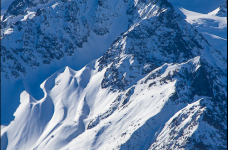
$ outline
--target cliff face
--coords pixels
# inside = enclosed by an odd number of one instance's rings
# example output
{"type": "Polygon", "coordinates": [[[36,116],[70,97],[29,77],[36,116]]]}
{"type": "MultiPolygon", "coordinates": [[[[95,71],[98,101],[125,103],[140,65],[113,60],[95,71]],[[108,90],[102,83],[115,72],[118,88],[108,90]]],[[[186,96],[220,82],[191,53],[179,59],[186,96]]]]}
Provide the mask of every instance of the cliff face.
{"type": "Polygon", "coordinates": [[[217,14],[217,15],[222,16],[226,16],[227,18],[227,0],[225,0],[219,8],[219,10],[217,14]]]}
{"type": "MultiPolygon", "coordinates": [[[[9,78],[12,76],[17,77],[22,76],[27,74],[27,68],[31,69],[35,69],[45,64],[50,64],[67,56],[71,56],[76,52],[83,48],[83,44],[86,45],[88,38],[95,34],[94,36],[104,36],[109,34],[110,40],[114,40],[113,36],[122,32],[120,28],[115,31],[118,33],[110,33],[112,28],[118,26],[113,25],[115,21],[117,22],[122,20],[123,16],[126,16],[122,9],[125,9],[127,3],[120,1],[116,7],[110,6],[111,5],[104,1],[95,2],[91,1],[35,1],[14,1],[4,15],[2,25],[2,43],[1,47],[2,51],[2,71],[5,77],[9,78]]],[[[93,51],[92,47],[98,47],[92,44],[90,51],[93,51]]]]}
{"type": "Polygon", "coordinates": [[[34,88],[25,88],[20,97],[20,105],[14,114],[15,118],[7,127],[2,126],[1,143],[2,149],[92,149],[206,149],[227,149],[227,131],[227,78],[227,58],[220,49],[216,49],[194,28],[177,13],[171,4],[165,0],[121,0],[115,1],[109,0],[87,1],[81,0],[63,1],[14,1],[3,16],[1,54],[2,60],[2,80],[22,79],[26,82],[27,76],[40,68],[47,68],[54,65],[79,66],[92,60],[94,60],[78,71],[66,67],[56,72],[41,84],[44,95],[40,100],[35,98],[32,93],[38,93],[34,88]]]}

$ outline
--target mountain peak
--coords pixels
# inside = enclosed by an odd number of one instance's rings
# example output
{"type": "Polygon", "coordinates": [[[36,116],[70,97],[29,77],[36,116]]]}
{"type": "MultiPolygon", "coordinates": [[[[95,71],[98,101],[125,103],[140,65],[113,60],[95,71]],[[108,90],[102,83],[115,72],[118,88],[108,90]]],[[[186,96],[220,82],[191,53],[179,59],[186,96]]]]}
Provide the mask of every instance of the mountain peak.
{"type": "Polygon", "coordinates": [[[217,13],[218,16],[227,16],[227,0],[225,0],[221,6],[219,7],[219,11],[217,13]]]}
{"type": "MultiPolygon", "coordinates": [[[[39,0],[31,1],[15,0],[5,14],[5,18],[2,22],[1,48],[2,96],[2,105],[3,122],[1,138],[1,149],[38,150],[63,149],[184,149],[227,149],[227,131],[227,91],[227,72],[227,57],[223,55],[224,51],[214,46],[203,33],[186,19],[176,12],[171,3],[166,0],[78,0],[45,1],[39,0]],[[10,118],[14,113],[15,119],[10,118]]],[[[226,18],[214,15],[192,12],[192,14],[200,14],[200,17],[210,16],[220,20],[226,18]]]]}

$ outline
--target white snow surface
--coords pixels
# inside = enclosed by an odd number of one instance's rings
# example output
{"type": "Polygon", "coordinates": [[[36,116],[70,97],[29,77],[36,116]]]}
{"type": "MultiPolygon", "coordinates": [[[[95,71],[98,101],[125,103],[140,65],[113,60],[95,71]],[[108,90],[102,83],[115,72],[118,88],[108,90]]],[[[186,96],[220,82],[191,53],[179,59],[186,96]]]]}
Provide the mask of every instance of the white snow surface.
{"type": "Polygon", "coordinates": [[[168,0],[176,9],[180,8],[184,8],[188,10],[191,10],[192,11],[201,13],[206,14],[214,10],[219,7],[220,7],[220,5],[225,1],[223,0],[190,0],[192,1],[188,0],[168,0]]]}
{"type": "MultiPolygon", "coordinates": [[[[199,67],[199,56],[185,63],[179,64],[166,64],[153,71],[145,77],[138,81],[135,85],[131,87],[125,92],[112,92],[107,89],[102,89],[100,85],[105,72],[105,68],[102,72],[98,72],[97,68],[98,62],[92,62],[77,72],[68,67],[63,68],[62,70],[58,71],[41,84],[44,94],[43,98],[39,100],[35,99],[25,91],[21,93],[20,101],[20,105],[14,114],[15,118],[8,127],[1,127],[2,144],[2,148],[25,150],[35,149],[39,150],[62,149],[99,149],[103,150],[124,148],[130,137],[142,128],[146,128],[150,133],[143,132],[140,136],[140,140],[135,140],[130,147],[139,149],[143,146],[149,148],[151,145],[143,145],[142,141],[151,140],[149,143],[155,143],[152,146],[156,145],[155,139],[158,138],[160,142],[169,138],[169,135],[162,135],[170,131],[167,126],[169,126],[171,120],[181,113],[190,115],[177,129],[185,128],[185,124],[192,121],[191,115],[195,115],[200,107],[199,102],[201,98],[192,104],[188,105],[181,103],[177,105],[169,100],[170,96],[175,92],[175,83],[181,79],[175,78],[167,83],[160,82],[160,78],[166,77],[167,75],[183,68],[192,68],[191,65],[194,64],[196,72],[199,67]],[[149,77],[160,70],[164,73],[154,79],[150,79],[149,77]],[[148,120],[152,121],[147,125],[148,120]],[[156,85],[150,86],[151,83],[156,85]]],[[[197,128],[197,126],[189,131],[185,129],[187,133],[186,138],[190,137],[197,128]]]]}
{"type": "Polygon", "coordinates": [[[175,8],[177,12],[178,12],[185,18],[187,19],[184,19],[199,31],[207,40],[213,47],[220,51],[226,56],[227,54],[227,12],[225,12],[222,16],[218,14],[221,9],[226,9],[228,8],[223,8],[224,6],[222,5],[227,5],[227,4],[226,0],[213,0],[209,1],[201,0],[192,1],[182,0],[169,0],[175,8]]]}
{"type": "MultiPolygon", "coordinates": [[[[32,94],[35,98],[40,99],[43,95],[43,93],[39,86],[45,79],[58,70],[63,67],[68,66],[76,70],[78,70],[82,68],[91,61],[96,59],[103,55],[104,52],[110,47],[113,42],[122,32],[126,31],[128,27],[128,23],[127,18],[125,13],[126,9],[124,5],[120,5],[124,2],[120,1],[120,4],[112,4],[113,2],[109,0],[109,5],[114,7],[111,9],[118,10],[118,14],[115,13],[116,17],[111,17],[113,18],[104,23],[104,26],[108,26],[110,34],[106,34],[102,36],[97,35],[93,32],[90,32],[87,42],[84,43],[82,48],[74,49],[74,54],[71,56],[66,55],[65,57],[59,60],[53,60],[52,63],[47,65],[43,64],[43,59],[40,55],[35,52],[32,53],[32,58],[30,53],[23,54],[22,56],[30,59],[35,57],[35,61],[41,64],[39,67],[33,66],[32,67],[25,63],[21,58],[21,56],[16,54],[12,52],[13,56],[17,59],[17,61],[23,65],[28,73],[25,77],[22,73],[19,79],[10,78],[10,80],[6,80],[3,72],[1,73],[1,77],[4,78],[1,83],[2,89],[1,100],[2,106],[10,106],[8,107],[3,107],[1,112],[9,112],[12,114],[10,111],[15,111],[19,104],[19,100],[20,94],[23,90],[27,90],[28,93],[32,94]],[[8,95],[8,91],[14,91],[13,95],[9,94],[8,95]],[[13,100],[10,102],[7,100],[9,99],[13,100]]],[[[58,15],[59,8],[57,7],[59,6],[56,0],[51,0],[46,4],[38,4],[36,7],[28,8],[27,12],[24,16],[22,15],[14,16],[10,16],[4,21],[9,24],[13,24],[18,21],[26,22],[35,19],[38,23],[40,18],[34,18],[34,14],[38,8],[42,8],[47,9],[51,18],[54,15],[58,15]]],[[[100,21],[94,24],[94,19],[101,18],[104,14],[112,16],[115,11],[111,10],[106,10],[104,9],[102,13],[98,12],[102,10],[96,10],[97,6],[97,2],[93,1],[87,1],[88,5],[85,5],[89,8],[84,8],[83,3],[81,7],[83,14],[85,9],[87,12],[83,17],[89,19],[88,24],[89,28],[93,28],[95,26],[103,26],[100,21]],[[97,16],[94,16],[95,12],[93,11],[97,11],[97,16]]],[[[60,37],[63,37],[70,41],[68,43],[75,43],[75,41],[71,41],[69,34],[65,33],[63,27],[65,24],[64,19],[55,18],[46,21],[52,25],[46,27],[46,25],[41,26],[42,30],[47,34],[56,34],[60,37]]],[[[21,46],[23,42],[18,45],[18,39],[24,38],[24,33],[18,31],[14,31],[12,28],[9,27],[2,29],[1,36],[8,35],[13,38],[5,43],[4,43],[2,39],[2,44],[8,47],[17,48],[21,46]]],[[[75,32],[83,36],[87,30],[85,27],[83,31],[79,30],[81,32],[75,32]]],[[[6,65],[14,66],[14,62],[12,61],[6,65]]],[[[10,73],[11,71],[8,67],[5,71],[10,73]]],[[[9,120],[13,120],[13,118],[8,116],[9,120]]],[[[74,24],[69,24],[74,27],[74,24]]],[[[59,14],[60,16],[63,14],[59,14]]]]}
{"type": "MultiPolygon", "coordinates": [[[[17,79],[3,80],[1,84],[5,100],[12,99],[12,101],[5,101],[1,103],[13,103],[15,110],[14,117],[8,126],[1,126],[1,149],[20,150],[81,149],[96,149],[100,150],[119,149],[179,149],[177,145],[185,147],[187,139],[194,137],[199,141],[201,135],[205,135],[210,139],[202,141],[205,143],[211,142],[214,146],[223,146],[220,136],[216,129],[202,120],[206,110],[213,105],[209,97],[194,95],[194,99],[188,99],[189,93],[192,87],[187,78],[197,74],[201,67],[201,58],[208,65],[213,68],[219,67],[221,74],[214,82],[218,82],[219,86],[226,85],[227,80],[222,78],[222,74],[226,67],[223,54],[227,54],[227,49],[224,45],[227,41],[223,31],[227,29],[225,21],[226,17],[215,16],[215,12],[206,14],[193,12],[183,8],[181,10],[186,16],[186,20],[196,28],[208,41],[214,48],[208,46],[204,39],[201,41],[203,46],[200,50],[196,47],[192,49],[193,53],[199,53],[199,56],[182,63],[166,63],[146,74],[140,74],[140,65],[137,59],[125,52],[135,43],[139,44],[134,47],[135,53],[139,48],[140,43],[131,39],[131,31],[137,31],[138,27],[144,27],[151,22],[143,21],[164,12],[168,10],[162,9],[158,14],[158,6],[150,4],[146,6],[142,4],[138,6],[138,13],[141,18],[135,19],[130,29],[113,45],[112,42],[122,33],[128,29],[128,18],[125,14],[126,5],[112,0],[107,2],[115,10],[119,10],[116,18],[112,18],[104,24],[96,24],[97,29],[101,26],[107,26],[111,34],[106,34],[100,37],[91,31],[87,42],[83,44],[83,48],[78,48],[72,56],[66,56],[59,60],[53,60],[52,64],[47,65],[43,64],[39,67],[34,69],[29,67],[24,61],[19,62],[24,66],[26,66],[27,76],[17,79]],[[134,83],[125,90],[111,90],[111,86],[106,88],[102,88],[104,78],[111,80],[112,71],[106,78],[106,72],[112,64],[118,69],[124,73],[123,78],[130,75],[135,76],[134,83]],[[100,65],[97,59],[111,46],[118,48],[113,50],[118,56],[100,71],[99,69],[100,65]],[[172,98],[177,91],[177,84],[185,85],[178,91],[181,96],[173,101],[172,98]],[[16,102],[20,97],[20,105],[16,102]],[[202,26],[207,28],[201,31],[202,26]],[[13,90],[14,94],[8,94],[13,90]],[[129,68],[133,66],[133,71],[129,68]],[[185,75],[186,71],[189,76],[185,75]],[[219,49],[219,52],[214,49],[219,49]]],[[[155,43],[158,37],[145,38],[147,48],[153,52],[153,58],[160,59],[167,59],[164,61],[170,61],[176,55],[172,54],[167,57],[161,56],[161,52],[155,43]]],[[[90,15],[86,16],[89,21],[89,26],[94,26],[93,17],[98,18],[106,14],[111,15],[110,9],[96,15],[98,16],[93,16],[95,2],[91,1],[90,6],[86,9],[90,15]]],[[[24,22],[32,20],[37,17],[34,17],[35,7],[33,11],[31,8],[25,16],[10,16],[7,21],[14,23],[19,20],[24,22]]],[[[9,27],[3,30],[5,35],[12,35],[16,38],[22,36],[20,32],[14,31],[9,27]]],[[[57,16],[59,4],[55,1],[51,1],[51,5],[48,5],[50,11],[57,16]]],[[[59,23],[61,27],[62,22],[52,19],[51,24],[59,23]]],[[[157,27],[156,34],[158,35],[162,34],[162,30],[157,27]]],[[[151,67],[149,63],[142,66],[145,70],[151,67]]],[[[16,59],[20,61],[20,55],[17,55],[12,52],[16,59]]],[[[193,37],[202,40],[198,34],[193,37]]],[[[191,26],[183,25],[182,28],[190,28],[191,26]]],[[[168,32],[172,32],[167,28],[161,28],[168,32]]],[[[68,34],[58,34],[67,38],[68,34]]],[[[9,66],[15,63],[8,60],[9,66]]],[[[183,30],[184,34],[192,30],[183,30]]],[[[55,32],[55,29],[49,31],[50,33],[55,32]]],[[[136,6],[139,1],[134,0],[136,6]]],[[[183,60],[181,54],[178,59],[183,60]]],[[[13,44],[6,40],[8,45],[13,44]]],[[[10,68],[5,71],[11,72],[10,68]]],[[[37,60],[42,62],[42,58],[37,60]]],[[[58,31],[63,29],[59,28],[58,31]]]]}
{"type": "Polygon", "coordinates": [[[196,24],[201,25],[205,23],[206,23],[207,19],[210,20],[215,21],[213,22],[217,23],[217,28],[220,29],[227,27],[227,24],[226,17],[222,17],[216,16],[216,15],[218,11],[218,9],[217,9],[214,11],[207,14],[203,14],[195,12],[190,11],[183,8],[181,8],[181,10],[186,16],[186,21],[190,23],[191,24],[198,23],[196,24]]]}

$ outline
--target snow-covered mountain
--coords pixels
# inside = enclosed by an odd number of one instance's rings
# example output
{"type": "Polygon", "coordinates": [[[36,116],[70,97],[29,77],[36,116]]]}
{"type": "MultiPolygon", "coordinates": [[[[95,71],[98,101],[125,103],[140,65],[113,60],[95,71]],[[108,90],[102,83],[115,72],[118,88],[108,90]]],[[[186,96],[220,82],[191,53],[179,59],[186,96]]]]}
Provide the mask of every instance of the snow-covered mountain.
{"type": "Polygon", "coordinates": [[[175,8],[186,20],[189,23],[203,35],[210,44],[211,45],[215,48],[221,51],[225,57],[227,54],[227,0],[221,2],[222,4],[218,3],[218,1],[205,1],[201,0],[197,1],[187,1],[189,2],[182,0],[183,1],[177,0],[168,0],[170,1],[174,4],[175,8]],[[220,4],[220,5],[216,10],[215,8],[217,7],[212,7],[214,8],[213,10],[209,7],[218,5],[220,4]],[[203,2],[204,4],[204,5],[203,9],[202,6],[203,2]],[[210,3],[210,5],[205,5],[205,4],[210,3]],[[198,5],[194,4],[197,3],[198,5]],[[192,7],[195,6],[197,7],[192,7]]]}
{"type": "Polygon", "coordinates": [[[56,71],[66,66],[69,66],[74,69],[80,69],[93,60],[98,58],[110,47],[113,42],[120,34],[128,29],[128,21],[126,11],[129,4],[122,1],[116,2],[110,2],[106,4],[106,2],[99,1],[99,6],[97,1],[92,0],[88,1],[83,1],[79,0],[75,1],[48,1],[37,3],[39,1],[20,1],[16,1],[9,6],[9,8],[3,16],[1,42],[1,73],[2,79],[8,78],[10,80],[4,80],[2,83],[3,90],[2,94],[3,103],[2,101],[3,111],[11,117],[19,104],[20,93],[25,90],[39,99],[43,96],[42,91],[38,87],[45,79],[56,71]],[[14,95],[9,94],[7,91],[15,91],[14,95]],[[16,9],[18,14],[19,15],[14,15],[16,9]],[[16,106],[11,105],[13,100],[16,106]],[[15,88],[15,83],[20,88],[15,88]],[[12,87],[8,87],[8,85],[12,85],[12,87]],[[34,89],[34,86],[38,88],[34,89]],[[7,99],[13,99],[10,101],[7,99]]]}
{"type": "Polygon", "coordinates": [[[221,16],[226,16],[227,18],[227,0],[225,0],[219,8],[217,9],[218,11],[216,14],[216,15],[221,16]]]}
{"type": "Polygon", "coordinates": [[[2,104],[1,109],[5,126],[1,125],[1,149],[17,149],[21,150],[40,149],[124,149],[227,149],[227,60],[227,48],[220,48],[224,43],[216,47],[192,21],[199,21],[211,16],[222,23],[222,29],[226,29],[228,25],[223,22],[227,17],[219,13],[226,5],[226,1],[213,13],[206,14],[195,19],[190,18],[196,14],[183,8],[181,10],[186,15],[186,19],[166,0],[100,0],[96,1],[72,0],[29,1],[17,0],[12,3],[1,17],[2,21],[1,50],[1,72],[2,104]],[[12,112],[15,111],[13,122],[7,123],[12,112]],[[21,103],[15,112],[16,105],[19,98],[21,103]],[[42,81],[41,90],[36,86],[42,81]],[[15,90],[14,95],[11,90],[15,90]]]}

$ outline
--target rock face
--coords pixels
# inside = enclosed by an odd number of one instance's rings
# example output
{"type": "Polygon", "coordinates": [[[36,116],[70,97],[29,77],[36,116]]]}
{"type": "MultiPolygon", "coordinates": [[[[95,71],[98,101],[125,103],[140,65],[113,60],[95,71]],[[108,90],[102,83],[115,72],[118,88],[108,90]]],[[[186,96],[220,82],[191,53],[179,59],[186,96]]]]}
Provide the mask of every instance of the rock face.
{"type": "Polygon", "coordinates": [[[222,16],[227,16],[227,0],[225,0],[223,4],[219,7],[219,11],[218,11],[217,15],[222,16]]]}
{"type": "Polygon", "coordinates": [[[175,6],[176,10],[185,17],[187,22],[191,24],[199,33],[203,35],[210,44],[213,47],[218,50],[225,56],[227,55],[227,14],[226,9],[227,5],[227,1],[224,1],[222,5],[216,9],[214,7],[214,10],[209,12],[204,13],[200,12],[193,12],[190,7],[188,10],[182,7],[177,8],[177,6],[175,6]]]}
{"type": "Polygon", "coordinates": [[[125,2],[119,1],[116,7],[111,6],[106,2],[101,1],[97,2],[81,0],[73,1],[50,1],[52,2],[44,1],[22,1],[18,0],[13,2],[3,17],[3,21],[1,25],[2,29],[2,36],[1,34],[2,41],[1,45],[2,53],[2,72],[7,79],[13,76],[16,78],[27,73],[27,68],[31,69],[35,69],[44,64],[50,64],[57,60],[59,60],[66,56],[71,56],[79,49],[83,48],[83,44],[88,42],[88,38],[92,32],[99,36],[104,36],[110,32],[114,20],[119,22],[119,20],[115,18],[120,18],[126,14],[122,11],[126,6],[125,2]],[[12,63],[8,62],[12,61],[12,63]]]}
{"type": "MultiPolygon", "coordinates": [[[[40,67],[51,65],[68,57],[72,59],[77,51],[83,51],[94,38],[101,39],[108,37],[113,40],[108,50],[99,58],[91,62],[79,71],[75,71],[69,67],[59,70],[41,84],[44,96],[41,100],[36,100],[32,95],[25,91],[21,93],[20,105],[14,114],[15,118],[8,126],[2,126],[1,149],[19,149],[23,150],[32,149],[128,149],[227,149],[227,143],[227,63],[227,57],[218,49],[213,48],[210,43],[179,15],[175,11],[172,5],[165,0],[105,0],[91,1],[78,0],[62,1],[14,1],[4,15],[2,24],[1,69],[3,80],[9,80],[30,74],[31,70],[35,70],[40,67]],[[123,30],[118,30],[118,26],[123,30]]],[[[94,43],[95,47],[100,43],[94,43]]]]}

